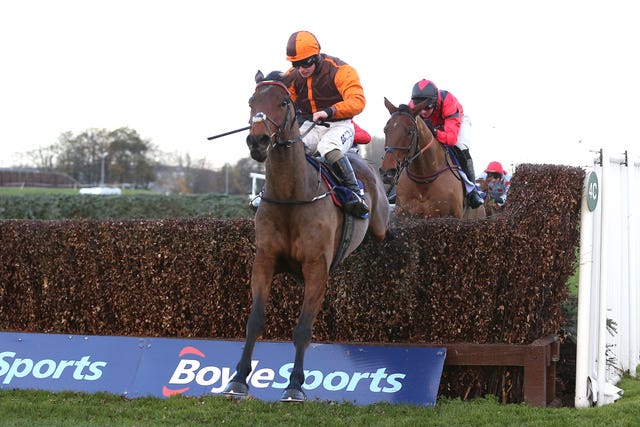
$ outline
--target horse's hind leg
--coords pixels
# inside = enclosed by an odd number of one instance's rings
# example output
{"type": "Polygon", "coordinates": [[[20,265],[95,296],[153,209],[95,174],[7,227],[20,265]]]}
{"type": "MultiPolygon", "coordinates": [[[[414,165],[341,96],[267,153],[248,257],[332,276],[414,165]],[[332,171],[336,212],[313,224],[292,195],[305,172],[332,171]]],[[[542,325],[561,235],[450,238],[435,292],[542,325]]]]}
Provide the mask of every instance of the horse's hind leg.
{"type": "Polygon", "coordinates": [[[298,402],[306,400],[305,393],[301,390],[305,379],[304,370],[304,358],[305,352],[311,342],[313,325],[324,300],[326,285],[328,278],[328,269],[325,263],[303,266],[303,271],[305,282],[304,299],[297,325],[295,326],[293,336],[293,341],[295,349],[295,354],[294,365],[289,380],[289,384],[283,394],[281,400],[289,402],[294,401],[298,402]]]}
{"type": "Polygon", "coordinates": [[[236,372],[224,391],[225,395],[236,397],[243,397],[247,395],[248,391],[248,387],[246,379],[251,371],[251,360],[256,341],[263,331],[265,322],[265,307],[268,302],[274,271],[273,264],[268,257],[261,255],[261,251],[257,251],[253,266],[251,282],[252,303],[251,312],[247,322],[246,331],[246,339],[244,348],[240,359],[236,367],[236,372]]]}

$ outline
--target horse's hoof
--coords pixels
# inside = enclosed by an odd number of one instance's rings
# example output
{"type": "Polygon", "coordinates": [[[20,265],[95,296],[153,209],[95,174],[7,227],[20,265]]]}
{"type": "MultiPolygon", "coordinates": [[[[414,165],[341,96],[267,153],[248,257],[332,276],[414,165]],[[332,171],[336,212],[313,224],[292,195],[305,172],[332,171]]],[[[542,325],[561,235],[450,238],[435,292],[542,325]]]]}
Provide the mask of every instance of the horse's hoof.
{"type": "Polygon", "coordinates": [[[302,390],[294,389],[290,388],[292,389],[287,389],[284,391],[282,396],[280,400],[282,402],[303,402],[306,400],[306,396],[304,392],[302,390]]]}
{"type": "Polygon", "coordinates": [[[248,392],[248,385],[238,382],[230,382],[222,393],[226,396],[236,398],[242,398],[247,396],[248,392]]]}

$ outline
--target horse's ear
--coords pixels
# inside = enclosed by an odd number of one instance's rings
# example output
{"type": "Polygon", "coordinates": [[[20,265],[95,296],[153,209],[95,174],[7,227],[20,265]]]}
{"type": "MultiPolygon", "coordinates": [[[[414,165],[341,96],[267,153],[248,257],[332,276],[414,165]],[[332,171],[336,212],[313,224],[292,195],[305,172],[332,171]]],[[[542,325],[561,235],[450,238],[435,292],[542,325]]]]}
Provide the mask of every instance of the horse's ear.
{"type": "Polygon", "coordinates": [[[264,76],[262,72],[259,70],[258,70],[255,76],[255,82],[258,83],[262,82],[264,80],[264,76]]]}
{"type": "Polygon", "coordinates": [[[391,103],[385,96],[384,98],[384,104],[388,110],[390,114],[392,114],[396,112],[398,110],[396,106],[391,103]]]}

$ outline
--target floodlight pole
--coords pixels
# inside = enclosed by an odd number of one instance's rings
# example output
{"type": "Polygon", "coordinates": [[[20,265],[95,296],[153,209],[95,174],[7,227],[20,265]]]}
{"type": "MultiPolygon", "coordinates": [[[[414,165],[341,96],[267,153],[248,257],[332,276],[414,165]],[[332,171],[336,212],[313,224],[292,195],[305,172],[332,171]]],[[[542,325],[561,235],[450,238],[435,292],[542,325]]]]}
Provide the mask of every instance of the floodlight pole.
{"type": "Polygon", "coordinates": [[[106,156],[110,153],[106,152],[103,152],[100,154],[101,158],[101,174],[100,187],[104,187],[105,167],[105,160],[106,156]]]}

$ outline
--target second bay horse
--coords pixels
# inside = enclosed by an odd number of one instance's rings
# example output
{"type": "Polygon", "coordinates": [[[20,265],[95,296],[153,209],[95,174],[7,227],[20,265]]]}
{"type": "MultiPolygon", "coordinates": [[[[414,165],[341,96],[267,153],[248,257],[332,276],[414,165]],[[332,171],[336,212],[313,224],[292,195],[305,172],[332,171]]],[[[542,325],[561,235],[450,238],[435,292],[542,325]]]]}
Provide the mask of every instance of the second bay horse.
{"type": "Polygon", "coordinates": [[[418,104],[412,108],[406,105],[397,107],[385,98],[385,104],[391,116],[385,127],[385,154],[379,171],[385,184],[396,185],[396,203],[395,212],[399,215],[407,215],[420,218],[445,217],[466,218],[481,218],[485,216],[483,206],[476,209],[467,206],[462,179],[458,168],[443,145],[437,141],[425,123],[418,115],[426,102],[418,104]]]}

